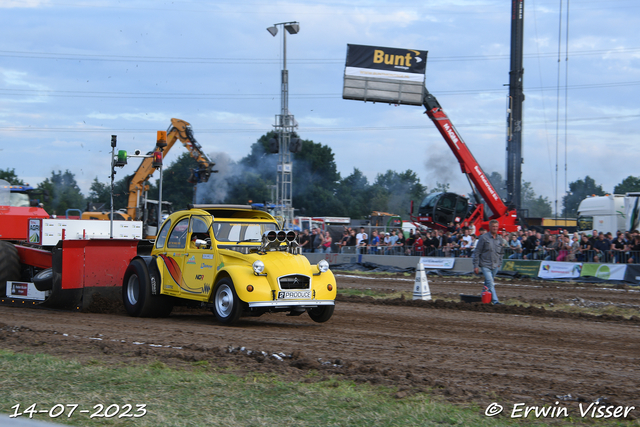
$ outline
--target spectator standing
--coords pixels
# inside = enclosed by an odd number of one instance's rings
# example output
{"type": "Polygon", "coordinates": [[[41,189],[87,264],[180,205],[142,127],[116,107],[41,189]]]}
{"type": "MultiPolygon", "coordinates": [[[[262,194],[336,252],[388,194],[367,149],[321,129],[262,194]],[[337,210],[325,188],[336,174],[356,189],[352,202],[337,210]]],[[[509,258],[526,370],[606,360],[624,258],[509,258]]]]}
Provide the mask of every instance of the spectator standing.
{"type": "Polygon", "coordinates": [[[316,249],[318,247],[319,243],[318,234],[318,230],[317,228],[313,228],[309,237],[309,244],[310,252],[314,253],[317,252],[316,249]]]}
{"type": "Polygon", "coordinates": [[[396,243],[396,246],[395,253],[398,254],[402,255],[404,252],[405,243],[406,239],[403,231],[399,229],[397,235],[398,235],[398,239],[396,243]]]}
{"type": "Polygon", "coordinates": [[[413,254],[412,253],[415,241],[415,234],[414,229],[410,230],[409,236],[406,240],[405,245],[405,255],[409,256],[413,254]]]}
{"type": "Polygon", "coordinates": [[[625,263],[625,255],[628,251],[628,243],[625,238],[624,234],[618,230],[617,236],[612,242],[610,250],[613,257],[613,263],[625,263]]]}
{"type": "Polygon", "coordinates": [[[332,251],[331,247],[332,245],[332,236],[331,238],[329,231],[325,232],[324,239],[322,245],[322,252],[325,253],[331,253],[332,251]]]}
{"type": "Polygon", "coordinates": [[[594,249],[596,253],[594,258],[594,262],[607,262],[608,258],[608,252],[611,248],[611,243],[607,238],[606,240],[605,234],[601,232],[598,237],[594,245],[594,249]]]}
{"type": "Polygon", "coordinates": [[[387,246],[386,253],[388,255],[395,255],[396,247],[395,248],[398,238],[396,234],[396,230],[392,230],[390,235],[389,238],[389,242],[387,246]]]}
{"type": "Polygon", "coordinates": [[[567,258],[568,261],[574,262],[578,260],[578,256],[580,252],[580,244],[579,239],[577,233],[571,237],[571,242],[569,252],[569,254],[567,258]]]}
{"type": "Polygon", "coordinates": [[[439,241],[437,237],[437,234],[435,230],[428,230],[426,238],[424,242],[425,244],[425,251],[426,251],[425,255],[430,256],[437,256],[437,252],[439,245],[439,241]]]}
{"type": "Polygon", "coordinates": [[[413,249],[414,255],[421,256],[423,256],[424,252],[424,243],[421,236],[420,232],[416,232],[415,236],[415,240],[413,245],[413,249]]]}
{"type": "Polygon", "coordinates": [[[511,233],[508,244],[508,246],[511,252],[509,259],[521,259],[523,250],[522,245],[518,237],[517,233],[513,232],[515,233],[511,233]]]}
{"type": "Polygon", "coordinates": [[[310,240],[309,231],[308,229],[304,229],[303,233],[299,236],[299,245],[302,249],[302,252],[306,252],[304,253],[310,252],[310,240]]]}
{"type": "Polygon", "coordinates": [[[380,239],[379,240],[378,231],[373,229],[372,233],[372,237],[369,243],[369,254],[377,255],[379,252],[378,248],[380,239]]]}
{"type": "Polygon", "coordinates": [[[348,247],[353,247],[353,253],[355,253],[355,248],[357,241],[355,230],[351,229],[350,230],[349,238],[346,245],[348,247]]]}
{"type": "Polygon", "coordinates": [[[365,231],[364,227],[360,227],[360,232],[356,234],[356,246],[361,246],[362,241],[364,240],[368,240],[368,236],[366,232],[365,231]]]}
{"type": "Polygon", "coordinates": [[[633,240],[631,244],[629,246],[630,251],[630,255],[627,261],[629,263],[637,263],[640,259],[640,235],[636,233],[633,233],[633,240]]]}
{"type": "Polygon", "coordinates": [[[340,242],[338,243],[340,252],[342,252],[342,249],[346,246],[350,238],[350,234],[348,229],[345,228],[342,235],[340,242]]]}
{"type": "Polygon", "coordinates": [[[496,220],[491,220],[489,223],[490,232],[484,234],[479,238],[473,258],[474,272],[478,275],[481,270],[484,277],[484,284],[492,295],[492,304],[500,304],[495,288],[494,279],[501,265],[504,251],[506,243],[498,233],[500,223],[496,220]]]}
{"type": "Polygon", "coordinates": [[[567,261],[571,247],[568,236],[563,234],[558,237],[558,254],[555,261],[567,261]]]}

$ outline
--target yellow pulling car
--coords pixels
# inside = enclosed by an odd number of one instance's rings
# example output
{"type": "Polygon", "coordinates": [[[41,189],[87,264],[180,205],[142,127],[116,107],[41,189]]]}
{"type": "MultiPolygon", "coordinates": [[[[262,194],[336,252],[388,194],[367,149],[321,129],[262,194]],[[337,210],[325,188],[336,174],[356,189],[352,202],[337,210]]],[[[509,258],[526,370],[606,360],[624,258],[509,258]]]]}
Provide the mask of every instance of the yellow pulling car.
{"type": "Polygon", "coordinates": [[[267,312],[286,312],[294,316],[307,312],[313,321],[322,322],[328,321],[333,314],[336,294],[336,282],[327,262],[323,259],[314,266],[301,254],[293,231],[280,230],[277,221],[269,213],[241,205],[195,205],[190,209],[174,213],[165,220],[156,239],[150,256],[137,256],[131,262],[124,275],[122,293],[125,307],[129,315],[144,317],[163,317],[169,315],[174,305],[210,307],[219,322],[232,325],[242,316],[259,316],[267,312]]]}

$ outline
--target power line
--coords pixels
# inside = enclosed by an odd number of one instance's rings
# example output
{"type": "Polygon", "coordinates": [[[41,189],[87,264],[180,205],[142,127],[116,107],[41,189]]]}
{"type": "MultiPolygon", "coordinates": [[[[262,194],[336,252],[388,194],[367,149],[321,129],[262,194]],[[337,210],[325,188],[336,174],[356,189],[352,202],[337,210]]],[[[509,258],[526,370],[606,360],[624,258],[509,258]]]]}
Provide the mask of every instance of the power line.
{"type": "MultiPolygon", "coordinates": [[[[0,57],[9,57],[56,60],[90,61],[125,62],[173,63],[181,65],[187,63],[226,65],[247,64],[277,64],[281,61],[276,58],[239,58],[217,57],[178,57],[136,56],[97,54],[59,53],[45,52],[0,50],[0,57]]],[[[509,54],[489,55],[441,56],[429,56],[429,62],[474,61],[499,60],[509,60],[509,54]]],[[[611,49],[575,50],[571,56],[622,54],[631,54],[639,52],[640,48],[619,48],[611,49]]],[[[300,64],[311,64],[334,63],[341,64],[345,63],[345,58],[288,58],[289,62],[300,64]]],[[[558,56],[556,51],[544,53],[524,54],[524,58],[553,57],[558,56]]]]}
{"type": "MultiPolygon", "coordinates": [[[[144,133],[157,131],[157,129],[136,129],[88,128],[40,127],[30,126],[26,127],[10,126],[8,127],[0,127],[0,132],[50,132],[87,133],[144,133]]],[[[337,127],[312,127],[300,128],[298,134],[317,132],[371,132],[386,131],[409,130],[432,130],[432,125],[427,124],[418,126],[387,126],[337,127]]],[[[250,133],[261,132],[265,132],[263,128],[227,128],[225,129],[198,129],[198,134],[250,133]]],[[[640,118],[640,114],[634,114],[630,115],[623,115],[600,117],[589,117],[568,119],[567,122],[585,122],[619,120],[640,118]]],[[[481,122],[475,123],[457,124],[456,127],[461,128],[496,127],[505,125],[501,120],[500,122],[481,122]]],[[[544,124],[546,120],[530,120],[528,124],[544,124]]]]}
{"type": "MultiPolygon", "coordinates": [[[[28,89],[0,89],[3,96],[23,96],[32,95],[46,97],[69,97],[92,98],[126,98],[149,99],[236,99],[240,100],[249,99],[271,99],[278,98],[279,94],[268,94],[250,93],[246,94],[228,93],[192,93],[188,92],[178,93],[142,92],[117,92],[50,90],[28,89]]],[[[573,90],[615,87],[627,87],[640,85],[640,81],[630,81],[626,82],[607,82],[591,84],[581,84],[565,86],[560,86],[560,88],[573,90]]],[[[496,88],[494,89],[477,89],[442,91],[438,91],[438,95],[460,95],[486,93],[505,93],[505,88],[496,88]]],[[[290,94],[290,98],[301,99],[337,99],[343,96],[339,93],[300,93],[290,94]]],[[[544,87],[528,87],[524,89],[529,92],[557,89],[557,86],[546,86],[544,87]]]]}

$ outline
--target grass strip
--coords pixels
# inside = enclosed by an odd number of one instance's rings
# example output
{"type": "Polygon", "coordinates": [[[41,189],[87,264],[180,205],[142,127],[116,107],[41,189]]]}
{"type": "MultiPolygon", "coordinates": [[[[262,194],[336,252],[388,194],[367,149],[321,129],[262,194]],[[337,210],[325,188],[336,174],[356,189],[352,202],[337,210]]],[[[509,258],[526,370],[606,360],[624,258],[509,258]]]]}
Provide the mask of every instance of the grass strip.
{"type": "MultiPolygon", "coordinates": [[[[36,420],[82,426],[262,426],[269,425],[292,426],[425,426],[433,425],[484,426],[522,425],[522,421],[501,417],[491,418],[484,416],[481,408],[462,407],[442,402],[425,394],[411,395],[401,399],[396,398],[395,389],[343,381],[329,380],[313,383],[283,382],[278,377],[263,374],[247,375],[243,377],[218,372],[206,362],[195,363],[188,368],[171,368],[159,362],[143,365],[112,366],[96,362],[83,364],[46,355],[33,355],[0,351],[0,413],[8,415],[14,413],[13,405],[20,404],[20,412],[35,403],[37,410],[46,410],[58,405],[77,404],[77,410],[69,418],[70,406],[58,418],[52,418],[46,413],[33,415],[36,420]],[[123,411],[115,412],[116,406],[123,408],[127,404],[132,405],[131,415],[138,414],[136,404],[146,404],[146,414],[138,418],[119,418],[123,411]],[[106,410],[110,405],[115,416],[108,418],[89,418],[100,403],[106,410]],[[87,409],[91,413],[79,413],[87,409]]],[[[526,420],[526,425],[546,425],[540,420],[526,420]]],[[[29,418],[26,413],[21,419],[29,418]]]]}

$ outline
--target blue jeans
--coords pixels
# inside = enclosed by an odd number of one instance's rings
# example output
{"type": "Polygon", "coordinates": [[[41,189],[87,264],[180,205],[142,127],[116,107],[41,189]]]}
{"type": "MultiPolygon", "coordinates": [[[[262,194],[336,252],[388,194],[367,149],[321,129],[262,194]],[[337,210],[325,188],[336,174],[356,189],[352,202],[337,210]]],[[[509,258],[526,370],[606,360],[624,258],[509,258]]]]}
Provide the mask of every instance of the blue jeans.
{"type": "Polygon", "coordinates": [[[499,302],[497,295],[495,290],[494,279],[500,267],[493,269],[486,267],[480,267],[480,269],[485,278],[484,285],[492,295],[492,303],[496,303],[499,302]]]}

